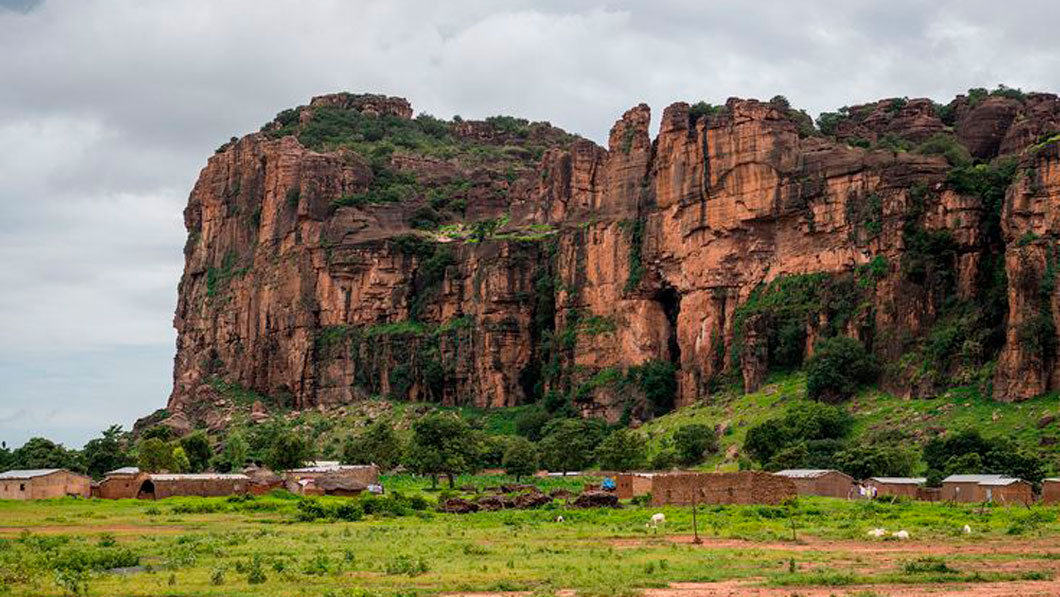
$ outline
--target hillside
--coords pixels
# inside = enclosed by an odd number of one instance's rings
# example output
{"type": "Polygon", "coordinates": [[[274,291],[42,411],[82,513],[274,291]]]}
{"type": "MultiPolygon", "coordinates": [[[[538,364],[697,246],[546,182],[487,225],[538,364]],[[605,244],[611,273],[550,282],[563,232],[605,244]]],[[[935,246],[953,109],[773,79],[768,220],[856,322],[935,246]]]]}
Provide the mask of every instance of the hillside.
{"type": "MultiPolygon", "coordinates": [[[[1022,446],[1031,446],[1044,457],[1048,471],[1060,473],[1060,428],[1058,422],[1060,407],[1055,394],[1017,403],[1001,403],[982,395],[974,388],[958,386],[931,399],[903,399],[876,389],[864,390],[846,404],[856,423],[849,443],[858,444],[866,442],[872,433],[895,430],[908,435],[910,447],[919,450],[926,441],[938,434],[976,428],[991,437],[1010,437],[1022,446]]],[[[747,429],[777,416],[793,405],[807,401],[805,376],[801,374],[786,374],[773,377],[758,391],[747,394],[732,392],[720,396],[709,404],[699,404],[687,407],[648,422],[640,429],[649,439],[649,454],[655,455],[670,441],[676,428],[690,424],[704,424],[719,431],[720,450],[699,467],[708,470],[737,470],[747,429]]],[[[917,465],[923,473],[922,462],[917,465]]]]}
{"type": "Polygon", "coordinates": [[[261,414],[334,409],[374,398],[493,409],[538,403],[550,411],[636,424],[683,406],[718,403],[735,381],[747,392],[758,392],[772,371],[798,369],[826,338],[849,338],[880,363],[879,387],[899,397],[933,397],[969,384],[999,402],[1023,401],[1056,390],[1060,374],[1056,348],[1056,199],[1060,192],[1060,98],[1003,88],[971,91],[944,105],[924,99],[891,98],[822,115],[815,124],[780,96],[768,102],[732,98],[724,106],[679,102],[666,108],[654,139],[648,106],[632,107],[613,125],[607,149],[551,126],[507,116],[471,121],[418,115],[404,98],[342,93],[317,97],[305,106],[284,111],[259,131],[226,143],[210,158],[189,198],[184,220],[189,231],[175,323],[178,333],[174,388],[166,411],[154,417],[182,432],[195,427],[222,429],[238,409],[225,387],[261,397],[261,414]]]}

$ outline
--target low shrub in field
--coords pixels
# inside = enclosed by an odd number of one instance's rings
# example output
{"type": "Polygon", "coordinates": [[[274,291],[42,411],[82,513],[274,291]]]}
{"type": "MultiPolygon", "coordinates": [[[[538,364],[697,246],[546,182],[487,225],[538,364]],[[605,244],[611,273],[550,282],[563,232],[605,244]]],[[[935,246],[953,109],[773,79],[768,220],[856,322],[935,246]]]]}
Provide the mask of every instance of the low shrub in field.
{"type": "Polygon", "coordinates": [[[385,571],[387,575],[401,575],[416,576],[425,573],[429,571],[429,567],[426,561],[422,558],[417,559],[407,555],[399,555],[389,560],[385,566],[385,571]]]}
{"type": "Polygon", "coordinates": [[[927,573],[936,574],[957,574],[959,571],[949,567],[943,559],[936,557],[925,556],[905,563],[903,567],[904,572],[908,574],[923,574],[927,573]]]}
{"type": "Polygon", "coordinates": [[[424,511],[429,508],[429,502],[421,496],[407,497],[395,492],[388,496],[365,495],[356,499],[337,502],[326,501],[316,498],[301,498],[297,505],[297,520],[307,522],[324,519],[354,521],[360,520],[366,515],[390,517],[401,517],[424,511]]]}
{"type": "Polygon", "coordinates": [[[258,584],[263,584],[267,581],[267,577],[264,572],[260,555],[255,555],[249,567],[248,574],[248,583],[253,585],[258,584]]]}

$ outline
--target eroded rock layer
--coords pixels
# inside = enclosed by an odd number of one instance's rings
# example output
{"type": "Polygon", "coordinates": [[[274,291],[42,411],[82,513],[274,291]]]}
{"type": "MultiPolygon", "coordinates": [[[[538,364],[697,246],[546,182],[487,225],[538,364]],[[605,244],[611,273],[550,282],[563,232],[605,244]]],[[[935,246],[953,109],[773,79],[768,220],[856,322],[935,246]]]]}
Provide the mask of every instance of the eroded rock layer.
{"type": "Polygon", "coordinates": [[[322,97],[219,149],[202,171],[184,214],[189,235],[175,324],[179,333],[170,413],[203,422],[225,401],[219,390],[239,388],[293,408],[330,407],[375,396],[497,408],[541,399],[613,420],[645,418],[661,408],[649,377],[672,378],[677,404],[693,403],[734,380],[753,390],[773,368],[799,364],[823,337],[842,335],[857,338],[883,362],[887,388],[911,395],[929,395],[950,384],[975,382],[1004,401],[1029,398],[1060,386],[1060,362],[1055,355],[1058,303],[1055,282],[1060,195],[1060,102],[1052,95],[960,97],[944,108],[927,100],[887,100],[846,110],[822,133],[784,103],[734,99],[719,107],[678,103],[665,108],[654,140],[648,106],[633,107],[614,124],[607,149],[544,124],[509,118],[447,122],[419,115],[401,98],[339,94],[322,97]]]}

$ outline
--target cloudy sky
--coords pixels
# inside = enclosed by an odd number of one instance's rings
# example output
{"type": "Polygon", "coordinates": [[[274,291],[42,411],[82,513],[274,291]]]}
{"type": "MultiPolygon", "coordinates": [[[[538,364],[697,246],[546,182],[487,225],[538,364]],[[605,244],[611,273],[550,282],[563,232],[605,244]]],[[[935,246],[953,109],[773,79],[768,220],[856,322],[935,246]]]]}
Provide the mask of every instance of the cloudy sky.
{"type": "Polygon", "coordinates": [[[245,0],[0,0],[0,438],[13,447],[38,434],[78,446],[112,423],[126,424],[164,405],[170,389],[175,336],[171,326],[184,239],[181,211],[199,170],[220,142],[256,129],[283,108],[306,103],[312,95],[338,90],[382,92],[408,97],[416,109],[440,116],[482,117],[503,112],[546,121],[600,141],[623,110],[644,100],[657,112],[674,100],[722,102],[729,96],[768,98],[779,93],[812,113],[883,97],[926,96],[944,100],[970,87],[1004,83],[1026,89],[1060,91],[1060,43],[1055,33],[1060,4],[1052,0],[724,1],[581,2],[574,0],[521,1],[245,0]]]}

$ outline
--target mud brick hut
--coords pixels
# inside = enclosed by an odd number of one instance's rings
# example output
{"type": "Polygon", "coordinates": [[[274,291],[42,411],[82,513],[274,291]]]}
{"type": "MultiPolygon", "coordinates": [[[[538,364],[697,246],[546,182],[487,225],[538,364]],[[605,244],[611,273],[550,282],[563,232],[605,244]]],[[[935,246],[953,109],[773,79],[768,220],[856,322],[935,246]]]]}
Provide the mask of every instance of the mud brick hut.
{"type": "Polygon", "coordinates": [[[621,499],[628,499],[645,495],[652,493],[653,483],[653,479],[659,473],[635,472],[630,473],[620,473],[616,475],[616,494],[621,499]]]}
{"type": "Polygon", "coordinates": [[[105,473],[104,478],[94,489],[93,496],[105,499],[133,499],[137,497],[144,480],[149,476],[143,473],[136,467],[123,467],[105,473]]]}
{"type": "Polygon", "coordinates": [[[1060,503],[1060,478],[1047,478],[1042,481],[1041,499],[1043,504],[1050,505],[1060,503]]]}
{"type": "Polygon", "coordinates": [[[796,486],[790,479],[758,471],[743,471],[730,473],[676,473],[658,474],[652,478],[652,504],[657,506],[668,505],[717,504],[764,504],[775,505],[797,495],[796,486]]]}
{"type": "Polygon", "coordinates": [[[263,495],[274,489],[282,489],[284,486],[284,481],[282,477],[269,469],[255,466],[248,466],[243,470],[243,474],[247,475],[249,479],[249,492],[254,495],[263,495]]]}
{"type": "Polygon", "coordinates": [[[287,490],[293,493],[305,495],[355,495],[366,489],[368,485],[378,483],[379,469],[374,465],[345,465],[330,461],[317,461],[306,467],[289,470],[284,474],[284,484],[287,490]]]}
{"type": "Polygon", "coordinates": [[[774,474],[791,479],[795,484],[799,495],[844,498],[850,498],[857,495],[855,488],[856,484],[852,477],[836,470],[826,469],[785,469],[774,474]]]}
{"type": "Polygon", "coordinates": [[[250,479],[246,475],[240,474],[151,474],[144,478],[138,491],[137,497],[141,499],[160,499],[169,497],[184,496],[213,497],[246,494],[249,490],[250,479]]]}
{"type": "Polygon", "coordinates": [[[0,474],[0,499],[18,499],[22,500],[59,498],[68,496],[91,497],[91,479],[86,476],[63,469],[31,469],[29,470],[10,470],[0,474]]]}
{"type": "Polygon", "coordinates": [[[864,486],[875,488],[878,497],[889,496],[900,496],[907,497],[911,499],[919,499],[920,489],[926,484],[926,478],[918,477],[872,477],[864,482],[864,486]]]}
{"type": "Polygon", "coordinates": [[[952,475],[943,480],[940,495],[941,500],[947,501],[977,503],[984,502],[992,502],[1000,504],[1030,504],[1034,502],[1033,487],[1027,482],[1017,478],[994,474],[966,474],[964,475],[952,475]]]}

